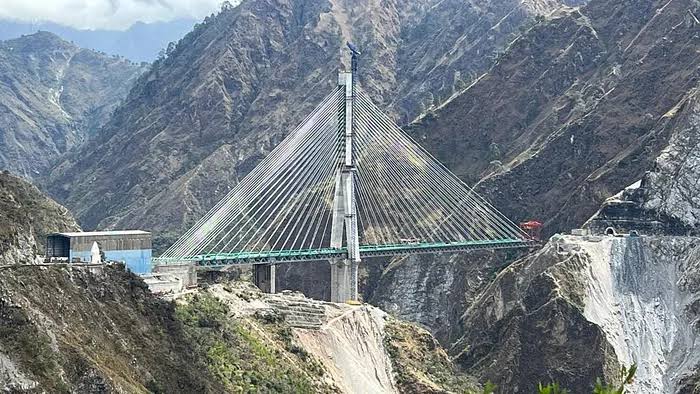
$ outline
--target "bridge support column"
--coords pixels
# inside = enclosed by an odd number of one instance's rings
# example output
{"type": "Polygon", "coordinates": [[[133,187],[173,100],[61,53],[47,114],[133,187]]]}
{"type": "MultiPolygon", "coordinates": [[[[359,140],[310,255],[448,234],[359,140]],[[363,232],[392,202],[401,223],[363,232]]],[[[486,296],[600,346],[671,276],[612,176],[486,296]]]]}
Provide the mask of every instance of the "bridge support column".
{"type": "Polygon", "coordinates": [[[254,284],[264,292],[269,293],[276,293],[276,268],[275,264],[257,264],[253,266],[254,268],[254,284]]]}
{"type": "Polygon", "coordinates": [[[330,261],[331,267],[331,302],[340,302],[355,301],[358,297],[357,282],[358,262],[353,261],[346,259],[339,259],[330,261]]]}
{"type": "MultiPolygon", "coordinates": [[[[347,258],[331,261],[331,302],[358,301],[358,267],[360,260],[357,211],[355,196],[355,166],[354,153],[355,149],[353,141],[355,137],[353,120],[354,90],[353,73],[342,72],[339,76],[339,85],[345,90],[345,105],[339,114],[339,120],[345,124],[344,136],[344,163],[336,175],[334,198],[333,202],[330,247],[335,248],[342,247],[344,238],[347,249],[347,258]]],[[[357,52],[352,50],[352,70],[356,70],[356,58],[357,52]]]]}

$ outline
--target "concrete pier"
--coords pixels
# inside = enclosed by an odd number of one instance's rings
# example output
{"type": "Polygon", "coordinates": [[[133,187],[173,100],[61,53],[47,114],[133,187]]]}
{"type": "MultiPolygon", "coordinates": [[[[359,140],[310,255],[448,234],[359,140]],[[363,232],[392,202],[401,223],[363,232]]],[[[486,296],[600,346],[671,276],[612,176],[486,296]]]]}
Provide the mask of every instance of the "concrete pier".
{"type": "MultiPolygon", "coordinates": [[[[344,135],[345,149],[344,165],[336,174],[335,190],[333,202],[330,247],[335,248],[342,247],[344,238],[348,252],[346,259],[336,259],[331,261],[331,302],[338,302],[357,301],[358,296],[357,275],[358,265],[360,261],[357,211],[355,193],[355,178],[356,174],[353,141],[355,137],[353,115],[353,107],[355,98],[353,73],[339,73],[339,86],[343,88],[345,92],[344,120],[345,124],[345,131],[344,135]]],[[[355,70],[357,53],[353,50],[352,63],[352,69],[355,70]]]]}
{"type": "Polygon", "coordinates": [[[357,285],[358,273],[358,262],[345,259],[339,259],[331,262],[331,302],[339,302],[356,301],[358,297],[358,289],[357,285]]]}
{"type": "Polygon", "coordinates": [[[254,266],[254,284],[264,292],[274,294],[276,291],[276,266],[273,264],[258,264],[254,266]]]}

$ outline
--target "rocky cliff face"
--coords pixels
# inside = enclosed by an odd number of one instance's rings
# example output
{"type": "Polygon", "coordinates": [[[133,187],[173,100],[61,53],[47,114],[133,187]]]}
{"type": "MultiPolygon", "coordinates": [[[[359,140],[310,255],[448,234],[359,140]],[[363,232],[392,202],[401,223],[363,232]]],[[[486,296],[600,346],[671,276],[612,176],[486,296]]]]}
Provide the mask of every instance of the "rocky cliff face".
{"type": "MultiPolygon", "coordinates": [[[[244,325],[253,332],[267,332],[267,340],[276,338],[283,351],[292,353],[291,362],[303,361],[301,368],[313,373],[314,392],[337,391],[348,393],[383,393],[416,392],[434,393],[463,392],[472,393],[479,385],[455,366],[433,336],[412,324],[397,320],[377,308],[368,305],[360,306],[314,301],[299,294],[285,295],[264,294],[251,285],[239,282],[214,285],[196,297],[211,297],[227,307],[230,315],[229,324],[244,325]]],[[[181,297],[177,302],[190,303],[192,296],[181,297]]]]}
{"type": "Polygon", "coordinates": [[[176,49],[141,78],[112,119],[86,148],[70,156],[52,172],[48,190],[75,211],[85,227],[146,227],[172,238],[203,214],[281,140],[335,84],[337,71],[347,59],[345,41],[354,41],[362,50],[360,78],[362,85],[384,107],[399,118],[408,119],[419,112],[418,102],[428,106],[452,94],[458,87],[471,82],[488,64],[483,55],[502,47],[512,32],[541,13],[548,13],[560,4],[554,1],[502,1],[467,3],[421,1],[393,1],[373,2],[268,0],[246,1],[207,20],[179,42],[176,49]],[[88,187],[104,197],[94,200],[78,190],[88,187]]]}
{"type": "Polygon", "coordinates": [[[34,186],[23,180],[4,171],[0,171],[0,265],[13,264],[32,261],[37,253],[43,250],[44,244],[43,236],[53,232],[80,230],[77,223],[67,209],[47,197],[34,186]]]}
{"type": "Polygon", "coordinates": [[[50,165],[61,154],[78,145],[106,121],[112,111],[126,94],[134,81],[145,68],[122,59],[79,48],[50,33],[40,32],[28,36],[0,42],[0,102],[0,168],[32,179],[45,174],[50,165]]]}
{"type": "Polygon", "coordinates": [[[412,132],[427,148],[470,184],[479,183],[480,190],[508,216],[515,220],[537,218],[544,222],[548,234],[578,227],[597,210],[601,202],[642,177],[668,142],[678,118],[670,116],[686,99],[698,78],[697,4],[692,1],[620,1],[595,0],[580,8],[561,11],[530,28],[528,32],[514,42],[483,77],[447,102],[415,123],[412,132]]]}
{"type": "Polygon", "coordinates": [[[75,268],[22,265],[0,268],[0,388],[9,392],[83,392],[100,393],[193,392],[214,393],[252,391],[256,392],[377,393],[416,392],[415,387],[426,393],[471,392],[479,387],[475,381],[456,367],[429,333],[410,324],[401,322],[370,306],[355,307],[341,304],[325,304],[294,296],[266,296],[249,284],[241,283],[218,284],[177,298],[175,303],[156,299],[139,278],[115,266],[90,271],[75,268]]]}
{"type": "Polygon", "coordinates": [[[641,179],[605,201],[602,207],[583,227],[594,235],[580,236],[555,236],[538,252],[511,265],[477,295],[476,300],[466,309],[459,324],[465,335],[454,343],[451,350],[460,364],[476,376],[497,381],[508,390],[522,391],[527,382],[557,380],[576,392],[586,392],[592,376],[600,375],[613,380],[616,365],[638,363],[639,369],[631,393],[679,392],[689,393],[698,391],[699,372],[696,344],[699,333],[697,306],[700,299],[698,283],[700,253],[694,216],[695,197],[700,192],[694,179],[697,135],[695,89],[691,89],[684,99],[663,117],[670,118],[664,125],[670,135],[668,145],[661,151],[652,168],[641,179]],[[601,235],[610,230],[619,236],[601,235]]]}
{"type": "Polygon", "coordinates": [[[696,343],[699,317],[697,313],[698,294],[699,238],[690,237],[658,236],[624,237],[598,236],[555,236],[542,250],[508,267],[483,292],[461,319],[466,334],[454,345],[452,350],[460,364],[476,375],[498,382],[504,392],[530,392],[533,382],[557,381],[576,392],[587,392],[597,375],[614,381],[617,364],[629,365],[636,362],[640,368],[631,393],[691,392],[693,387],[686,384],[698,366],[696,343]]]}
{"type": "MultiPolygon", "coordinates": [[[[643,178],[644,190],[623,206],[615,203],[613,211],[605,209],[608,219],[598,215],[597,227],[603,231],[613,218],[620,232],[635,228],[646,234],[685,234],[693,228],[681,223],[681,218],[692,224],[693,198],[695,141],[700,134],[694,124],[697,69],[695,2],[609,2],[597,0],[577,9],[563,10],[532,26],[501,55],[497,63],[479,80],[411,125],[408,129],[441,160],[470,183],[476,183],[492,202],[514,220],[536,218],[545,222],[547,232],[568,231],[585,223],[606,199],[643,178]],[[624,214],[632,220],[624,225],[616,216],[624,214]],[[668,203],[676,214],[660,206],[668,203]]],[[[371,300],[389,309],[391,303],[399,313],[420,316],[416,319],[436,333],[445,326],[438,322],[434,298],[458,300],[446,303],[465,310],[488,282],[480,272],[495,272],[515,259],[504,256],[484,260],[482,256],[458,255],[436,259],[397,261],[383,275],[377,288],[388,290],[371,300]],[[414,296],[400,289],[425,281],[429,283],[452,284],[446,295],[414,296]],[[393,290],[405,297],[391,297],[393,290]],[[465,278],[464,270],[475,270],[465,278]]],[[[452,319],[451,331],[460,325],[452,319]]]]}
{"type": "Polygon", "coordinates": [[[371,303],[404,320],[416,323],[429,330],[444,344],[450,344],[459,338],[464,331],[460,327],[460,318],[463,313],[474,301],[482,289],[494,279],[499,270],[525,252],[475,252],[467,255],[453,254],[441,254],[429,256],[416,256],[396,258],[378,273],[370,272],[377,282],[374,289],[365,287],[364,297],[371,303]]]}
{"type": "Polygon", "coordinates": [[[535,382],[557,380],[574,392],[588,392],[596,375],[612,381],[618,365],[636,362],[641,366],[632,393],[694,392],[698,383],[695,341],[697,337],[697,290],[693,284],[697,274],[697,238],[683,236],[697,233],[697,108],[697,66],[695,33],[698,25],[695,2],[618,2],[611,4],[595,0],[579,10],[564,11],[536,25],[508,48],[493,68],[469,88],[414,124],[410,129],[445,162],[467,179],[477,183],[493,202],[515,219],[534,217],[544,219],[550,233],[584,225],[599,235],[608,227],[625,234],[635,230],[642,238],[557,237],[535,254],[510,266],[493,280],[483,280],[475,287],[461,276],[465,266],[472,270],[471,282],[477,282],[479,267],[486,272],[508,262],[507,257],[492,261],[476,256],[445,256],[439,261],[397,261],[386,269],[377,288],[388,290],[372,300],[387,308],[395,303],[397,312],[439,333],[443,326],[432,322],[439,316],[433,300],[439,296],[408,289],[426,283],[450,285],[442,300],[457,299],[462,303],[442,302],[449,308],[462,310],[462,316],[452,320],[450,336],[437,336],[447,343],[459,363],[477,377],[498,382],[501,392],[530,392],[535,382]],[[404,297],[392,297],[392,290],[404,297]]]}
{"type": "Polygon", "coordinates": [[[674,126],[672,135],[668,144],[657,158],[651,171],[645,175],[642,181],[645,187],[643,208],[658,213],[675,221],[687,231],[691,231],[698,228],[700,223],[700,200],[698,196],[697,178],[700,173],[700,101],[697,86],[688,93],[687,97],[664,115],[674,126]]]}

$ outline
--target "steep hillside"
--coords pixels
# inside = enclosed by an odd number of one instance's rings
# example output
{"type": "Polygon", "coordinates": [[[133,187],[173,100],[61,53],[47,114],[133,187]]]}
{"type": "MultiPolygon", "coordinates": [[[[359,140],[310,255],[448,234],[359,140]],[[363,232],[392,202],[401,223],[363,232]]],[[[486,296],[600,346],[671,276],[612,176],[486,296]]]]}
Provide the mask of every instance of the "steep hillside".
{"type": "Polygon", "coordinates": [[[184,392],[221,392],[221,385],[206,371],[206,365],[183,334],[183,328],[174,317],[174,311],[171,305],[153,298],[140,279],[116,267],[107,267],[100,275],[79,269],[69,270],[61,267],[39,268],[27,265],[0,269],[0,361],[0,389],[12,392],[50,392],[57,393],[80,392],[121,392],[138,393],[171,391],[184,392]]]}
{"type": "MultiPolygon", "coordinates": [[[[250,363],[257,380],[263,381],[282,378],[291,371],[301,371],[310,375],[311,380],[297,379],[295,392],[316,392],[339,391],[345,393],[409,393],[413,392],[436,393],[474,393],[478,387],[477,383],[453,364],[444,350],[428,332],[409,323],[398,321],[373,306],[354,306],[310,300],[299,294],[283,295],[264,294],[247,282],[230,282],[214,285],[197,295],[187,295],[177,298],[179,313],[184,314],[189,329],[199,331],[194,338],[198,344],[217,350],[207,352],[218,376],[236,376],[227,370],[240,368],[238,360],[258,356],[269,357],[269,353],[280,355],[269,365],[250,363]],[[240,351],[235,338],[241,331],[252,338],[250,355],[240,351]],[[201,320],[189,322],[190,314],[207,319],[212,330],[201,330],[201,320]]],[[[277,392],[291,392],[288,387],[268,387],[277,392]]]]}
{"type": "Polygon", "coordinates": [[[697,83],[700,60],[699,42],[697,38],[699,6],[695,1],[622,1],[594,0],[584,7],[561,11],[548,20],[537,24],[508,48],[493,68],[471,86],[414,124],[411,131],[441,160],[471,184],[479,182],[479,188],[508,216],[516,220],[535,217],[546,223],[547,234],[579,226],[595,212],[602,201],[641,177],[665,146],[677,119],[674,115],[697,83]]]}
{"type": "Polygon", "coordinates": [[[45,175],[51,163],[61,154],[76,146],[105,122],[115,107],[127,93],[131,85],[145,68],[116,57],[111,57],[89,50],[82,49],[46,31],[0,43],[0,167],[29,178],[45,175]]]}
{"type": "MultiPolygon", "coordinates": [[[[694,244],[692,239],[674,241],[663,237],[698,234],[698,112],[697,75],[698,69],[697,4],[693,2],[612,2],[596,0],[579,9],[563,11],[535,25],[512,45],[487,74],[441,107],[421,118],[410,127],[415,136],[468,182],[477,183],[494,204],[515,220],[535,217],[546,222],[547,234],[582,226],[600,207],[601,203],[629,185],[637,186],[604,203],[602,210],[586,226],[601,233],[609,225],[622,232],[636,231],[661,237],[637,249],[642,256],[627,256],[624,265],[648,267],[644,275],[669,277],[663,298],[681,291],[672,281],[695,273],[665,272],[665,265],[692,264],[675,245],[679,242],[694,244]]],[[[371,302],[404,318],[421,323],[449,347],[462,336],[469,337],[452,350],[475,375],[505,382],[525,382],[534,379],[560,379],[574,390],[598,373],[615,371],[610,362],[639,361],[637,356],[605,356],[612,345],[601,322],[582,316],[576,305],[556,297],[561,287],[548,284],[546,272],[535,282],[521,264],[492,284],[494,275],[518,256],[469,254],[395,260],[381,272],[371,302]],[[574,375],[575,359],[561,359],[561,369],[553,362],[533,365],[525,355],[536,351],[542,357],[554,358],[553,354],[586,354],[596,347],[591,363],[574,375]],[[511,365],[508,377],[496,368],[486,367],[493,360],[511,365]],[[517,291],[519,301],[498,295],[498,291],[517,291]],[[545,321],[563,326],[567,329],[543,331],[545,321]],[[496,313],[497,319],[485,323],[483,314],[496,313]],[[563,337],[571,343],[562,348],[563,337]],[[538,336],[527,334],[537,329],[538,336]]],[[[683,366],[685,376],[672,377],[673,369],[680,366],[669,359],[644,368],[643,375],[660,368],[645,392],[676,387],[692,392],[692,363],[683,366]]],[[[548,247],[539,255],[545,270],[563,260],[548,247]]],[[[614,253],[597,258],[600,264],[616,264],[622,257],[614,253]]],[[[681,344],[674,358],[692,353],[681,344]]],[[[656,337],[653,341],[670,342],[672,337],[656,337]]],[[[630,352],[640,351],[641,345],[630,345],[630,352]]],[[[679,320],[684,311],[671,311],[679,320]]],[[[595,285],[599,278],[585,280],[595,285]]]]}
{"type": "Polygon", "coordinates": [[[536,13],[547,13],[560,4],[554,1],[492,1],[487,4],[442,2],[434,7],[431,0],[404,2],[394,0],[353,2],[329,1],[266,0],[245,2],[208,19],[182,39],[166,60],[157,63],[141,78],[124,103],[94,141],[55,168],[48,183],[49,191],[75,211],[84,227],[128,227],[136,224],[173,236],[210,208],[325,96],[336,82],[336,73],[346,59],[345,40],[353,41],[362,49],[360,81],[376,100],[398,117],[408,118],[419,112],[418,103],[437,101],[434,96],[447,97],[486,67],[482,53],[498,50],[517,27],[532,20],[536,13]],[[104,197],[98,201],[77,190],[88,187],[104,197]],[[456,25],[472,27],[461,33],[449,29],[456,25]],[[461,47],[470,42],[471,49],[461,47]]]}
{"type": "Polygon", "coordinates": [[[243,392],[308,393],[413,392],[412,387],[423,387],[423,392],[447,393],[451,392],[470,393],[479,386],[456,367],[429,333],[410,324],[398,322],[376,308],[312,302],[297,296],[266,296],[249,284],[239,283],[221,284],[179,297],[174,303],[156,299],[139,278],[116,266],[109,266],[97,271],[75,268],[20,265],[0,268],[0,389],[11,392],[88,392],[92,393],[123,392],[133,393],[162,392],[234,393],[243,392]],[[323,326],[298,329],[309,308],[318,313],[323,326]]]}
{"type": "MultiPolygon", "coordinates": [[[[455,93],[461,91],[481,76],[493,63],[508,44],[532,24],[562,6],[574,6],[585,4],[584,0],[466,1],[447,0],[436,2],[415,25],[404,32],[398,46],[397,75],[397,90],[387,98],[398,113],[397,117],[401,124],[407,123],[423,112],[441,104],[455,93]]],[[[367,72],[374,72],[371,66],[367,72]]]]}
{"type": "Polygon", "coordinates": [[[8,20],[0,20],[0,40],[14,39],[23,35],[29,35],[41,31],[51,32],[81,47],[124,57],[135,62],[151,62],[155,60],[161,50],[167,48],[169,42],[176,41],[190,31],[196,20],[192,19],[177,19],[172,21],[147,23],[137,22],[125,30],[78,29],[51,22],[28,22],[8,20]]]}
{"type": "Polygon", "coordinates": [[[461,324],[466,334],[451,348],[456,361],[474,375],[493,381],[501,387],[503,393],[532,392],[526,387],[533,382],[557,381],[576,393],[590,392],[596,375],[613,382],[619,365],[637,363],[639,368],[631,392],[640,394],[694,392],[700,360],[697,346],[700,293],[700,239],[696,237],[658,236],[625,237],[593,236],[555,236],[541,251],[508,267],[479,296],[474,304],[464,313],[461,324]]]}
{"type": "Polygon", "coordinates": [[[189,291],[172,302],[154,297],[142,279],[118,265],[87,267],[73,264],[37,265],[32,263],[37,235],[45,232],[78,228],[67,211],[24,181],[4,172],[0,176],[0,391],[17,393],[52,392],[128,393],[165,392],[201,393],[246,392],[397,392],[417,384],[427,388],[425,392],[470,392],[478,387],[475,381],[456,367],[429,333],[407,323],[399,322],[375,307],[326,303],[307,299],[299,295],[265,295],[248,282],[228,282],[189,291]],[[439,371],[433,370],[433,364],[442,366],[439,371]]]}
{"type": "MultiPolygon", "coordinates": [[[[612,195],[584,227],[599,234],[609,227],[623,233],[638,232],[642,237],[555,236],[542,250],[510,266],[475,293],[469,280],[461,284],[466,299],[464,312],[452,330],[464,332],[452,345],[451,353],[472,374],[508,387],[519,387],[533,380],[557,380],[576,392],[585,389],[594,375],[611,377],[619,364],[638,363],[639,369],[632,393],[697,392],[699,378],[696,343],[698,335],[698,238],[687,234],[698,234],[698,144],[699,138],[696,51],[690,31],[698,30],[693,3],[670,3],[650,5],[638,31],[629,33],[638,44],[611,46],[631,53],[643,42],[646,56],[627,65],[630,75],[626,74],[624,64],[609,76],[626,77],[604,91],[599,103],[573,124],[568,122],[538,145],[544,147],[532,155],[522,155],[520,162],[504,160],[505,169],[481,183],[484,190],[496,191],[506,206],[512,206],[513,196],[500,191],[507,180],[541,193],[539,202],[524,197],[514,200],[526,204],[542,204],[563,193],[577,203],[575,210],[564,203],[562,210],[572,217],[554,216],[550,226],[579,226],[585,221],[578,218],[592,211],[592,204],[612,195]],[[580,192],[595,187],[610,188],[594,197],[580,192]],[[595,164],[617,146],[620,150],[598,168],[595,164]],[[553,182],[545,173],[554,169],[566,170],[553,182]],[[592,171],[578,188],[574,188],[576,175],[592,171]],[[579,148],[587,159],[577,160],[579,148]],[[571,134],[572,130],[594,134],[571,134]],[[559,187],[562,180],[570,189],[559,187]],[[649,36],[656,29],[658,37],[649,36]]],[[[596,28],[597,35],[630,25],[618,18],[596,28]]],[[[416,267],[392,267],[409,283],[416,267]]],[[[413,310],[430,311],[430,305],[409,296],[413,310]]],[[[581,16],[600,7],[599,1],[581,9],[581,16]]],[[[466,256],[461,261],[478,267],[478,261],[466,256]]],[[[598,16],[607,21],[611,14],[600,10],[598,16]]],[[[439,115],[425,122],[446,122],[439,115]]],[[[546,130],[546,119],[538,123],[538,128],[546,130]]],[[[460,101],[459,96],[444,108],[460,101]]],[[[430,280],[441,284],[440,276],[430,280]]],[[[486,174],[494,168],[482,167],[486,174]]],[[[385,283],[396,288],[394,281],[385,283]]],[[[587,108],[579,101],[580,110],[587,108]]]]}
{"type": "Polygon", "coordinates": [[[47,197],[34,186],[22,179],[12,175],[5,171],[0,171],[0,265],[17,263],[30,261],[44,247],[43,236],[52,232],[80,230],[77,223],[66,208],[47,197]]]}

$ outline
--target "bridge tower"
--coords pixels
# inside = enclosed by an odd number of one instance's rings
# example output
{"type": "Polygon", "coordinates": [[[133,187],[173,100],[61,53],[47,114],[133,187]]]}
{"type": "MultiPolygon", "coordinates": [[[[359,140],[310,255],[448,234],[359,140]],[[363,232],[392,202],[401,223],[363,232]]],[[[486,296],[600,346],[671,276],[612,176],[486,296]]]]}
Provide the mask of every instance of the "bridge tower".
{"type": "Polygon", "coordinates": [[[338,84],[292,132],[214,207],[156,260],[162,264],[193,262],[199,269],[216,269],[245,264],[255,264],[256,283],[267,291],[276,292],[275,264],[306,261],[330,262],[331,301],[342,302],[358,300],[358,268],[362,257],[379,257],[474,250],[530,247],[534,243],[531,238],[424,149],[379,109],[357,83],[357,64],[359,53],[352,44],[348,44],[352,54],[350,72],[340,72],[338,84]],[[363,234],[361,246],[358,234],[363,234]]]}
{"type": "Polygon", "coordinates": [[[360,260],[357,214],[355,194],[355,179],[356,173],[353,142],[354,134],[353,108],[355,97],[355,80],[357,65],[357,56],[360,54],[353,45],[348,43],[352,55],[351,60],[351,72],[343,72],[339,73],[338,85],[344,89],[345,95],[345,102],[339,113],[339,120],[345,124],[344,132],[341,128],[344,144],[344,162],[340,170],[336,172],[330,247],[335,248],[342,248],[344,240],[347,248],[347,254],[344,258],[331,260],[331,302],[344,302],[358,299],[358,268],[360,260]]]}

